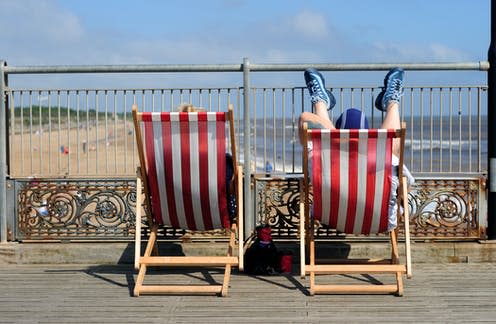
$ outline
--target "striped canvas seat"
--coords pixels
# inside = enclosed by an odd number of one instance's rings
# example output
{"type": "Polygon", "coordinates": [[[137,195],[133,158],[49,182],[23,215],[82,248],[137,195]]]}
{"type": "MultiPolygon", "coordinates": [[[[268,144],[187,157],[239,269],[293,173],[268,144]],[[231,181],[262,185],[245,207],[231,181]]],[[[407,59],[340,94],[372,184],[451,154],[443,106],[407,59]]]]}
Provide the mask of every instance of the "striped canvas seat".
{"type": "Polygon", "coordinates": [[[215,293],[223,296],[227,295],[232,265],[243,270],[243,252],[242,217],[240,212],[242,205],[240,166],[226,164],[226,153],[230,150],[235,165],[236,157],[233,114],[232,106],[225,112],[138,112],[137,106],[133,105],[133,113],[140,165],[136,187],[137,193],[135,255],[135,268],[139,270],[134,289],[134,295],[163,293],[168,294],[202,294],[215,293]],[[195,231],[226,229],[230,239],[226,245],[226,256],[158,256],[158,244],[157,237],[159,228],[164,226],[195,231]],[[155,285],[145,285],[144,280],[148,266],[175,267],[224,267],[224,278],[222,284],[193,285],[189,284],[155,285]],[[144,255],[141,257],[141,221],[142,203],[146,212],[150,233],[144,255]],[[233,193],[238,207],[232,220],[228,212],[227,195],[228,187],[235,187],[233,193]],[[227,179],[226,170],[233,168],[233,179],[227,179]],[[236,233],[238,242],[238,254],[234,255],[236,233]]]}
{"type": "Polygon", "coordinates": [[[316,220],[341,232],[349,234],[365,234],[386,232],[388,227],[388,203],[391,189],[392,159],[392,141],[396,134],[394,130],[378,129],[365,130],[322,130],[310,132],[310,139],[313,144],[312,166],[313,164],[312,180],[314,201],[313,208],[313,215],[316,220]]]}
{"type": "Polygon", "coordinates": [[[141,120],[144,137],[146,160],[146,170],[151,199],[152,214],[156,223],[173,227],[194,230],[209,230],[222,227],[226,228],[230,227],[226,195],[226,157],[226,129],[227,113],[221,112],[172,113],[146,112],[141,114],[141,120]]]}
{"type": "Polygon", "coordinates": [[[304,125],[303,145],[309,150],[304,150],[304,176],[301,184],[302,190],[300,208],[300,268],[302,277],[310,274],[310,294],[327,293],[378,293],[376,292],[403,294],[402,273],[411,278],[410,244],[409,239],[409,223],[406,178],[402,176],[402,169],[405,129],[395,130],[377,129],[347,130],[341,129],[337,130],[309,129],[304,125]],[[363,236],[388,232],[391,244],[391,256],[387,258],[343,259],[330,259],[322,260],[316,258],[316,245],[314,234],[317,224],[325,225],[342,233],[363,236]],[[392,229],[388,222],[393,170],[399,178],[399,197],[403,197],[403,219],[405,238],[405,264],[400,262],[397,240],[397,229],[392,229]],[[380,274],[395,274],[395,284],[316,284],[316,275],[357,274],[380,274]],[[399,166],[392,166],[392,149],[394,140],[400,141],[399,166]]]}

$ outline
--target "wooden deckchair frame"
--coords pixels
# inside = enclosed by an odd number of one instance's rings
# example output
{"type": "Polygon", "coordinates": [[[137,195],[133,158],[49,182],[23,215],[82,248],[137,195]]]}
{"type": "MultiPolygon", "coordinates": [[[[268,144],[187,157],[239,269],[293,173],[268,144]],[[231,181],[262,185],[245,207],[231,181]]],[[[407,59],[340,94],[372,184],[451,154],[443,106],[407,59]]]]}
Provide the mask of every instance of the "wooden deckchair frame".
{"type": "Polygon", "coordinates": [[[153,220],[149,190],[145,167],[145,157],[140,123],[142,114],[138,110],[137,104],[132,109],[139,157],[140,167],[138,167],[136,189],[137,195],[136,216],[135,258],[134,265],[138,273],[134,289],[134,296],[139,296],[143,294],[216,294],[227,297],[231,273],[231,268],[237,266],[241,272],[243,268],[243,219],[242,214],[243,206],[242,193],[242,167],[237,165],[234,127],[233,106],[229,105],[227,114],[229,126],[231,152],[235,166],[234,171],[234,184],[237,207],[236,222],[232,224],[229,230],[229,241],[226,256],[158,256],[157,234],[159,227],[153,220]],[[222,284],[194,285],[145,285],[144,281],[147,270],[150,266],[169,267],[225,267],[222,284]],[[148,241],[143,256],[141,256],[141,228],[142,210],[143,204],[150,230],[148,241]],[[236,236],[238,241],[238,253],[234,256],[236,236]]]}
{"type": "MultiPolygon", "coordinates": [[[[310,193],[308,153],[309,131],[307,124],[303,124],[303,137],[304,153],[303,162],[304,176],[300,184],[300,216],[300,258],[300,272],[303,279],[308,273],[310,277],[310,295],[325,293],[393,293],[399,296],[403,296],[404,290],[402,275],[406,274],[408,279],[412,277],[409,224],[409,217],[407,179],[402,173],[405,136],[405,124],[402,122],[402,128],[395,131],[395,137],[400,139],[400,151],[398,173],[400,184],[398,190],[398,207],[401,203],[404,211],[402,216],[405,236],[405,264],[400,262],[398,243],[398,228],[391,231],[389,235],[391,246],[391,257],[381,259],[329,259],[317,260],[315,253],[316,246],[314,237],[315,227],[315,222],[310,216],[310,193]],[[371,284],[333,285],[316,284],[316,275],[329,274],[333,275],[344,274],[394,274],[396,284],[383,284],[379,285],[371,284]]],[[[398,209],[398,219],[400,214],[398,209]]]]}

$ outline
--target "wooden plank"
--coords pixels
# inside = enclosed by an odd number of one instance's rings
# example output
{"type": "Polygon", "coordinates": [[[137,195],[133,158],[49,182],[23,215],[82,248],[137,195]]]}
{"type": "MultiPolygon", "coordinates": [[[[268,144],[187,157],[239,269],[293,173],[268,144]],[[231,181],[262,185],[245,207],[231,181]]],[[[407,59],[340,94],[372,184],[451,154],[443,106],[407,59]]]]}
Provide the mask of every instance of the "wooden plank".
{"type": "Polygon", "coordinates": [[[333,265],[328,264],[324,265],[307,265],[305,268],[307,274],[314,272],[320,274],[350,274],[373,273],[387,273],[406,272],[406,266],[398,264],[396,265],[374,264],[361,264],[359,265],[349,264],[333,265]]]}
{"type": "Polygon", "coordinates": [[[319,264],[391,264],[391,259],[377,258],[372,259],[364,258],[356,258],[352,259],[316,259],[315,263],[318,265],[319,264]]]}
{"type": "Polygon", "coordinates": [[[186,266],[223,266],[229,264],[234,266],[238,264],[238,258],[233,256],[229,257],[213,256],[190,256],[168,257],[156,257],[153,256],[149,257],[140,257],[140,263],[145,264],[149,266],[173,266],[177,267],[186,266]]]}
{"type": "Polygon", "coordinates": [[[315,285],[313,288],[313,292],[316,294],[329,292],[336,293],[392,293],[397,292],[398,288],[396,285],[367,285],[369,286],[361,285],[315,285]]]}
{"type": "Polygon", "coordinates": [[[166,285],[162,285],[158,286],[150,285],[149,286],[145,285],[140,288],[140,294],[193,294],[191,293],[217,294],[222,291],[222,286],[217,285],[205,286],[196,286],[192,285],[190,286],[186,285],[182,286],[166,285]]]}
{"type": "MultiPolygon", "coordinates": [[[[0,323],[135,323],[145,321],[149,323],[255,323],[259,322],[268,323],[354,323],[364,321],[371,324],[388,322],[403,323],[446,323],[493,322],[496,317],[496,263],[463,264],[415,264],[415,275],[413,279],[404,281],[404,297],[398,298],[392,295],[360,294],[319,295],[308,297],[308,280],[300,279],[299,267],[295,265],[295,271],[292,275],[260,276],[247,275],[234,270],[231,275],[228,298],[220,298],[214,295],[200,296],[178,295],[148,295],[138,298],[132,297],[132,289],[137,276],[132,265],[0,265],[0,323]]],[[[221,283],[225,274],[221,271],[209,271],[208,276],[205,272],[180,269],[165,271],[150,268],[147,277],[151,285],[169,282],[193,285],[210,280],[221,283]]],[[[318,276],[323,284],[360,284],[371,278],[355,274],[343,276],[318,276]]],[[[392,275],[373,275],[373,279],[381,282],[392,275]]]]}

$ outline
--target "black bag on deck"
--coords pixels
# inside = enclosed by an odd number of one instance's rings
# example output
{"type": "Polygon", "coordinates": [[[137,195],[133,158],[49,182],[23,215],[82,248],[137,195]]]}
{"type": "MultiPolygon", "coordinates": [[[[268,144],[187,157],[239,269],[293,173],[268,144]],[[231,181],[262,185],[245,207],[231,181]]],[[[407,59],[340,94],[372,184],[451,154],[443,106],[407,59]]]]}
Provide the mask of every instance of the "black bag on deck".
{"type": "Polygon", "coordinates": [[[279,255],[277,249],[272,240],[270,227],[268,225],[265,225],[257,227],[257,238],[247,250],[245,254],[245,272],[257,275],[272,275],[277,274],[279,266],[279,255]]]}

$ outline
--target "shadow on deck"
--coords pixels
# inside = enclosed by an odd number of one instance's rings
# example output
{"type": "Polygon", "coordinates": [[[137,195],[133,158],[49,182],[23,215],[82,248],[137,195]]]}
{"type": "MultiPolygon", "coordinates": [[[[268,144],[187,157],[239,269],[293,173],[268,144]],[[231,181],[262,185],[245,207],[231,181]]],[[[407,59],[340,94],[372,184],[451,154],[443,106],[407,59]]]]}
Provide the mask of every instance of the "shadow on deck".
{"type": "MultiPolygon", "coordinates": [[[[414,278],[405,281],[405,294],[402,298],[391,295],[328,295],[308,296],[305,291],[309,281],[300,278],[294,270],[293,275],[261,276],[251,276],[234,272],[232,278],[228,297],[206,296],[154,296],[131,297],[136,275],[130,264],[110,265],[54,264],[42,265],[5,265],[0,268],[0,323],[34,322],[41,323],[124,323],[132,322],[165,323],[329,323],[358,322],[366,321],[372,323],[397,322],[441,322],[446,323],[491,322],[496,318],[496,263],[448,263],[432,264],[414,264],[414,278]]],[[[220,281],[223,274],[217,269],[195,272],[178,269],[171,272],[152,271],[151,280],[181,282],[220,281]]],[[[383,279],[376,277],[370,278],[359,276],[338,276],[331,279],[341,281],[354,281],[373,280],[378,284],[383,279]]]]}

